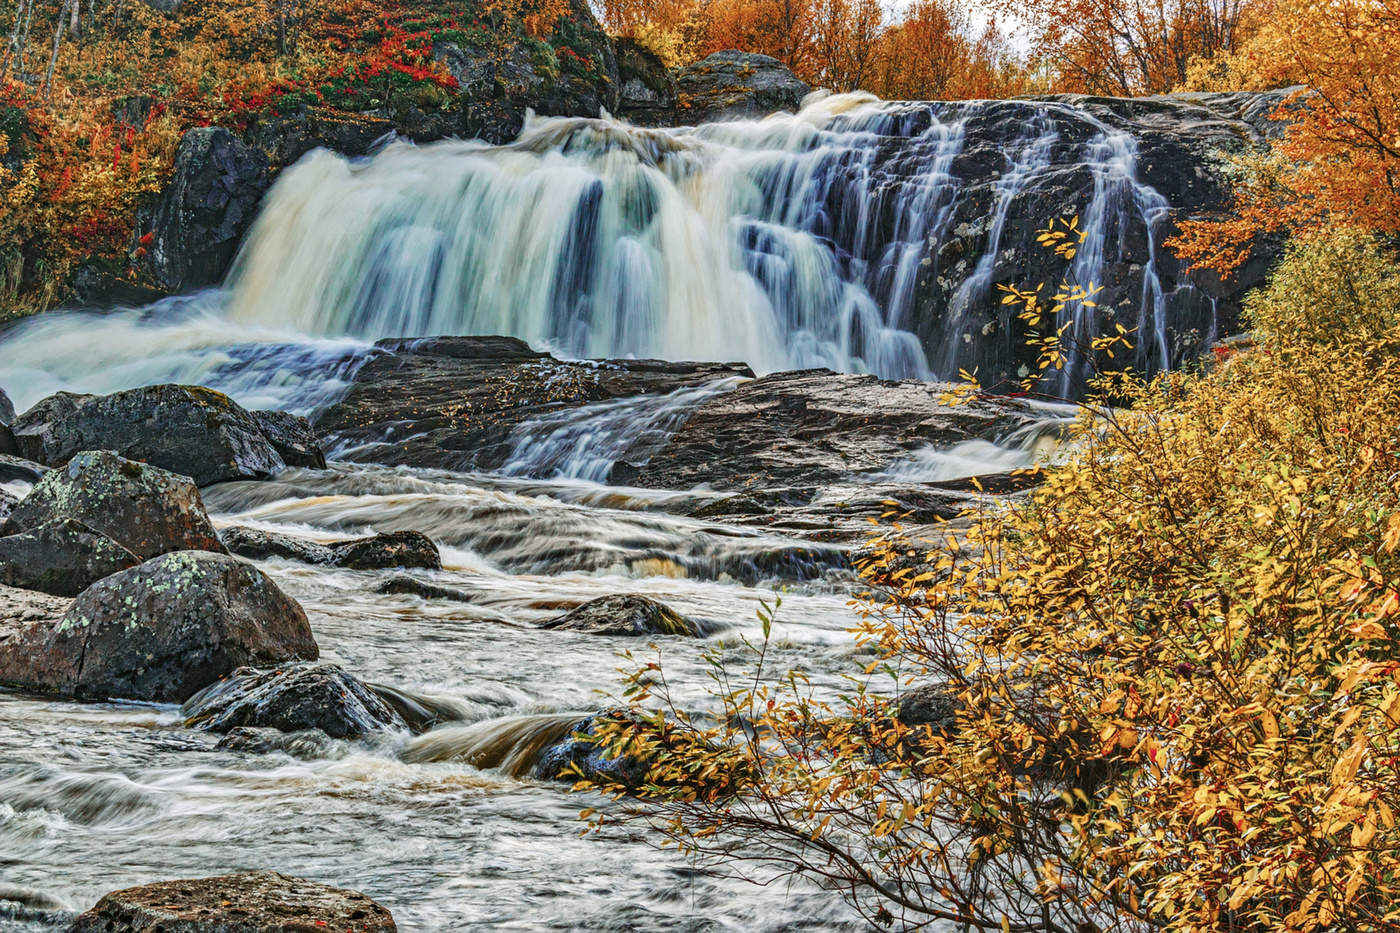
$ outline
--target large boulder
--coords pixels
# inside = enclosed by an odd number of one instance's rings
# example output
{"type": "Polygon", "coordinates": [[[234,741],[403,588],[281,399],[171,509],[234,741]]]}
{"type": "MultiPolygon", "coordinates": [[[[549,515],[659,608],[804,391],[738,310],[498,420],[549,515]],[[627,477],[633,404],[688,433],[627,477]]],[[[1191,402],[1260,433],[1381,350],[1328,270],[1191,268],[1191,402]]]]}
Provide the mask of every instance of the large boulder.
{"type": "Polygon", "coordinates": [[[336,738],[352,738],[374,732],[407,728],[405,720],[370,687],[332,663],[284,666],[274,670],[241,669],[195,694],[181,708],[186,725],[224,733],[240,727],[277,729],[286,733],[314,729],[336,738]]]}
{"type": "Polygon", "coordinates": [[[0,584],[63,596],[75,596],[94,582],[112,574],[138,565],[142,561],[116,541],[72,518],[63,518],[39,526],[29,531],[0,538],[0,584]]]}
{"type": "Polygon", "coordinates": [[[540,628],[583,632],[591,634],[634,636],[654,634],[698,637],[701,633],[697,625],[656,600],[641,595],[615,595],[592,600],[543,624],[540,628]]]}
{"type": "Polygon", "coordinates": [[[122,698],[161,702],[182,702],[199,690],[240,667],[273,665],[300,660],[316,660],[319,652],[302,608],[256,567],[229,556],[199,551],[180,551],[158,557],[94,583],[79,596],[57,624],[38,622],[10,626],[9,637],[0,640],[0,683],[31,690],[83,698],[122,698]]]}
{"type": "Polygon", "coordinates": [[[145,263],[155,281],[171,292],[189,291],[220,283],[257,211],[263,196],[271,184],[268,156],[259,149],[246,145],[223,128],[203,127],[186,131],[177,149],[174,172],[155,207],[137,232],[145,249],[145,263]]]}
{"type": "Polygon", "coordinates": [[[71,519],[110,539],[142,560],[172,551],[187,550],[224,551],[196,487],[188,478],[156,467],[122,458],[108,451],[84,451],[72,457],[64,468],[49,471],[17,506],[0,529],[5,535],[15,535],[71,519]]]}
{"type": "Polygon", "coordinates": [[[396,927],[390,912],[366,895],[270,871],[250,871],[216,877],[162,882],[129,888],[107,894],[94,907],[77,917],[67,933],[283,933],[309,933],[322,930],[361,933],[395,933],[396,927]]]}
{"type": "Polygon", "coordinates": [[[222,540],[230,552],[255,560],[261,560],[278,557],[316,565],[335,566],[359,570],[392,569],[396,568],[441,569],[441,559],[437,548],[427,536],[415,531],[394,532],[324,544],[307,539],[241,526],[224,528],[222,540]]]}
{"type": "Polygon", "coordinates": [[[278,411],[253,411],[252,414],[262,433],[287,465],[323,469],[326,465],[326,460],[315,433],[307,419],[290,413],[278,411]]]}
{"type": "Polygon", "coordinates": [[[811,88],[778,60],[769,56],[725,49],[683,68],[676,75],[679,119],[688,124],[763,117],[778,111],[796,111],[811,88]]]}
{"type": "Polygon", "coordinates": [[[108,450],[191,477],[199,487],[226,480],[266,478],[284,469],[286,465],[251,414],[221,392],[201,387],[168,384],[148,386],[99,397],[83,396],[50,397],[16,420],[13,430],[24,456],[52,466],[61,465],[81,450],[108,450]]]}
{"type": "Polygon", "coordinates": [[[37,483],[49,471],[49,467],[34,462],[12,454],[0,454],[0,483],[5,483],[17,481],[29,483],[37,483]]]}

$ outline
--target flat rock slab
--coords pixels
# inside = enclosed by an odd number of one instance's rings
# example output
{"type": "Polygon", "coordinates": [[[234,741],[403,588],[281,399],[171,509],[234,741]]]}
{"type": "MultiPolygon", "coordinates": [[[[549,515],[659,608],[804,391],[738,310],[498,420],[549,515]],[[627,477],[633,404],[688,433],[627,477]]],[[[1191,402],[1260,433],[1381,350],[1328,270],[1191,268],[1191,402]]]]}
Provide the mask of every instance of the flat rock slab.
{"type": "Polygon", "coordinates": [[[318,416],[315,426],[325,448],[343,460],[461,470],[489,470],[503,465],[512,450],[507,441],[514,426],[542,414],[610,399],[664,392],[752,372],[742,364],[678,363],[650,360],[564,362],[529,348],[523,341],[505,337],[448,337],[413,340],[384,340],[376,344],[377,353],[358,370],[353,384],[343,399],[318,416]]]}
{"type": "Polygon", "coordinates": [[[68,933],[276,933],[396,933],[395,921],[387,910],[366,895],[270,871],[251,871],[210,878],[163,882],[124,889],[104,896],[97,905],[76,919],[68,933]]]}

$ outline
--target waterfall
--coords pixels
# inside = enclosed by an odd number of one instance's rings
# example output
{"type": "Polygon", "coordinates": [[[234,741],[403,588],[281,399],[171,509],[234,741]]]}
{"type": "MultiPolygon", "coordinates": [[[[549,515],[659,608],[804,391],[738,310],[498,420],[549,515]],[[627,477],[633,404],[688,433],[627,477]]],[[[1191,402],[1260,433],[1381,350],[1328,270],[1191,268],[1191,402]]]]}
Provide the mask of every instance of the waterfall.
{"type": "MultiPolygon", "coordinates": [[[[798,114],[666,130],[639,129],[611,119],[531,118],[515,143],[503,146],[451,141],[420,147],[398,142],[371,159],[354,161],[320,150],[282,174],[230,277],[229,316],[236,321],[317,335],[368,338],[452,333],[513,335],[566,356],[744,360],[759,371],[820,367],[900,378],[954,377],[964,358],[971,316],[996,307],[997,258],[1009,243],[1012,206],[1068,164],[1089,166],[1093,179],[1084,204],[1055,205],[1067,214],[1080,209],[1092,236],[1073,268],[1079,279],[1101,281],[1106,265],[1130,260],[1142,267],[1138,308],[1153,345],[1151,367],[1166,365],[1166,302],[1158,274],[1156,231],[1169,205],[1136,177],[1134,140],[1061,102],[1015,102],[996,165],[968,153],[968,122],[1007,102],[886,103],[864,94],[813,96],[798,114]],[[993,191],[975,263],[941,269],[939,255],[986,187],[993,191]],[[1133,234],[1133,224],[1148,226],[1145,248],[1133,234]],[[945,296],[931,283],[957,283],[945,296]]],[[[1092,326],[1084,309],[1075,309],[1075,335],[1092,326]]]]}

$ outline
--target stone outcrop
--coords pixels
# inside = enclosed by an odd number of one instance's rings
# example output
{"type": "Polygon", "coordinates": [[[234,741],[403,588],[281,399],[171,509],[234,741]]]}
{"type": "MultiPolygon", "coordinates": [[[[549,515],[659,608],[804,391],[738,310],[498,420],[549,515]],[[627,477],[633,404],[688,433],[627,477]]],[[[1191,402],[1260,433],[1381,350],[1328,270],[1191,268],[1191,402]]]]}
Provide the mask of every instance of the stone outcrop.
{"type": "Polygon", "coordinates": [[[49,471],[16,507],[0,529],[4,535],[17,535],[70,520],[108,539],[142,560],[172,551],[185,550],[224,551],[205,509],[198,490],[188,478],[153,466],[128,460],[107,451],[85,451],[74,456],[62,469],[49,471]]]}
{"type": "Polygon", "coordinates": [[[675,77],[677,90],[677,120],[687,124],[749,118],[761,118],[777,111],[796,111],[811,89],[778,60],[769,56],[733,50],[717,52],[678,71],[675,77]]]}
{"type": "Polygon", "coordinates": [[[77,917],[67,933],[222,933],[309,933],[314,930],[349,931],[356,933],[395,933],[397,928],[389,912],[366,895],[270,871],[250,871],[217,877],[162,882],[129,888],[107,894],[94,907],[77,917]]]}
{"type": "Polygon", "coordinates": [[[129,459],[143,461],[192,478],[199,487],[232,479],[264,479],[281,471],[286,465],[256,418],[223,393],[197,386],[153,385],[102,396],[85,396],[62,393],[47,398],[16,419],[12,428],[22,455],[50,466],[61,466],[81,450],[109,450],[129,459]]]}
{"type": "Polygon", "coordinates": [[[236,728],[272,728],[285,732],[316,729],[333,738],[353,738],[374,732],[407,728],[404,720],[367,685],[334,664],[287,665],[273,670],[240,669],[189,698],[180,710],[186,725],[224,734],[236,728]]]}
{"type": "Polygon", "coordinates": [[[617,37],[613,42],[618,64],[618,103],[615,114],[636,126],[649,127],[669,126],[676,122],[678,93],[676,77],[654,53],[636,41],[617,37]]]}
{"type": "Polygon", "coordinates": [[[254,566],[224,555],[198,551],[181,551],[159,556],[131,569],[108,576],[84,590],[56,624],[47,618],[7,623],[0,633],[0,683],[33,691],[89,699],[118,698],[177,703],[237,668],[316,659],[319,653],[302,608],[254,566]]]}
{"type": "Polygon", "coordinates": [[[327,445],[347,449],[346,459],[392,464],[408,464],[462,470],[498,468],[512,451],[506,441],[515,425],[541,414],[613,398],[673,390],[751,372],[739,364],[678,363],[647,360],[603,361],[585,364],[562,362],[515,339],[502,337],[448,337],[417,340],[387,340],[376,343],[377,353],[359,369],[346,396],[316,417],[315,427],[327,445]]]}
{"type": "Polygon", "coordinates": [[[220,283],[271,182],[269,159],[263,151],[247,145],[224,128],[204,127],[186,131],[177,150],[173,175],[151,214],[138,220],[138,245],[145,250],[144,263],[154,280],[170,292],[190,291],[220,283]]]}

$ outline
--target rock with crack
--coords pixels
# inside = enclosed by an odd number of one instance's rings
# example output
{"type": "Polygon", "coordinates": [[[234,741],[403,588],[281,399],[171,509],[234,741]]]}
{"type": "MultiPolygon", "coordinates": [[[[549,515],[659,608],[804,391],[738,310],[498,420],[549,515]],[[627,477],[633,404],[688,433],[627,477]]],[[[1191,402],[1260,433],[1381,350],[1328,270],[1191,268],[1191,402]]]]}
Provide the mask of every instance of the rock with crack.
{"type": "Polygon", "coordinates": [[[105,536],[142,559],[177,550],[224,551],[195,485],[186,477],[154,466],[129,460],[105,450],[77,452],[62,469],[50,470],[14,509],[0,530],[6,536],[29,532],[47,524],[71,519],[105,536]]]}
{"type": "Polygon", "coordinates": [[[632,636],[651,635],[665,635],[700,637],[701,633],[699,626],[658,601],[639,595],[613,595],[592,600],[543,624],[540,628],[583,632],[591,634],[632,636]]]}
{"type": "Polygon", "coordinates": [[[320,663],[290,665],[271,670],[241,669],[201,690],[184,703],[181,712],[186,725],[223,733],[239,727],[273,728],[286,732],[316,729],[334,738],[353,738],[375,732],[407,729],[406,723],[373,689],[335,664],[320,663]]]}
{"type": "Polygon", "coordinates": [[[395,933],[396,926],[389,911],[366,895],[271,871],[249,871],[217,877],[161,882],[124,889],[107,894],[92,908],[76,918],[67,933],[238,933],[308,933],[313,930],[350,931],[357,933],[395,933]]]}
{"type": "Polygon", "coordinates": [[[256,567],[226,555],[199,551],[181,551],[158,556],[136,567],[108,576],[84,590],[56,623],[48,620],[6,622],[0,636],[0,683],[32,691],[88,699],[120,698],[159,702],[183,702],[200,689],[243,666],[267,666],[318,658],[319,651],[302,608],[256,567]]]}

